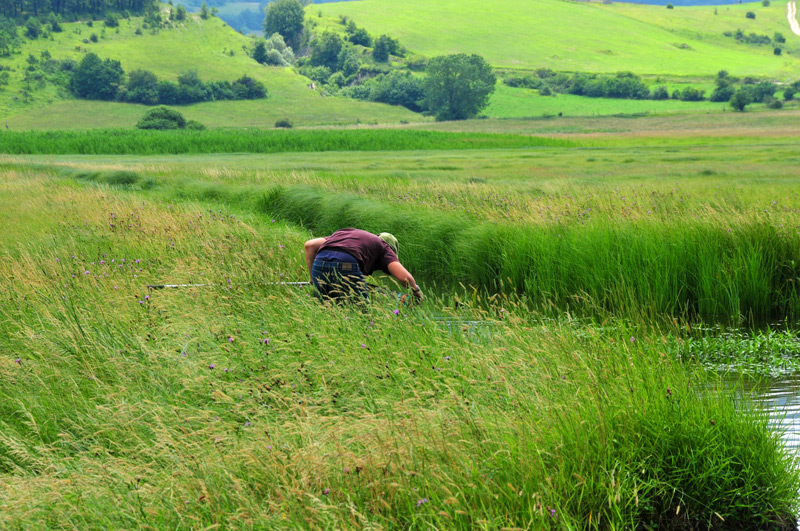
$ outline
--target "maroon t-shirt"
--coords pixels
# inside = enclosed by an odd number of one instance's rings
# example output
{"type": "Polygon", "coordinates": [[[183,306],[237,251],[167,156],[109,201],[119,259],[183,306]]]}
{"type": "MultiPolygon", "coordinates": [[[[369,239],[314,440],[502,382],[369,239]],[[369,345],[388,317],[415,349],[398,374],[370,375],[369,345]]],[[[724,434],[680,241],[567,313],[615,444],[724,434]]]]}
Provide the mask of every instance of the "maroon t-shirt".
{"type": "Polygon", "coordinates": [[[345,228],[337,231],[327,238],[319,250],[334,249],[346,252],[356,259],[365,275],[371,275],[374,271],[379,270],[389,274],[388,265],[393,262],[399,261],[396,254],[388,244],[372,233],[354,228],[345,228]]]}

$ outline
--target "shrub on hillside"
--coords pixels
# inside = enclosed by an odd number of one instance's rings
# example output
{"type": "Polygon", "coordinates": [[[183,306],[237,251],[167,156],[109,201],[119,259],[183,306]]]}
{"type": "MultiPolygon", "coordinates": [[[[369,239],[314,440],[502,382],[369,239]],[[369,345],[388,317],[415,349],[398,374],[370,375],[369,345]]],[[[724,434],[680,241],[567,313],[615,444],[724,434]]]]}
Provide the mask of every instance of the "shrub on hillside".
{"type": "Polygon", "coordinates": [[[119,26],[119,22],[118,18],[115,14],[111,13],[109,13],[106,17],[104,22],[105,26],[110,28],[117,27],[119,26]]]}
{"type": "Polygon", "coordinates": [[[267,91],[265,85],[259,81],[249,76],[245,75],[232,83],[231,85],[233,92],[237,97],[233,99],[256,99],[265,98],[267,95],[267,91]]]}
{"type": "Polygon", "coordinates": [[[181,113],[168,107],[161,105],[148,110],[136,125],[138,129],[168,130],[181,129],[186,128],[187,122],[181,113]]]}
{"type": "Polygon", "coordinates": [[[338,70],[338,58],[344,44],[338,35],[330,31],[326,31],[315,39],[311,44],[311,53],[309,59],[309,63],[313,66],[323,66],[328,68],[332,71],[338,70]]]}
{"type": "Polygon", "coordinates": [[[746,18],[751,19],[755,19],[756,17],[756,16],[755,12],[751,11],[748,11],[746,14],[746,18]]]}
{"type": "Polygon", "coordinates": [[[784,88],[783,97],[785,101],[789,101],[793,99],[796,92],[794,88],[790,86],[785,89],[784,88]]]}
{"type": "Polygon", "coordinates": [[[276,121],[274,125],[275,128],[282,128],[289,129],[293,128],[293,124],[288,118],[284,118],[276,121]]]}
{"type": "Polygon", "coordinates": [[[255,60],[260,63],[275,66],[291,66],[294,62],[295,58],[292,48],[287,46],[281,34],[275,33],[267,39],[257,41],[252,55],[255,60]]]}
{"type": "Polygon", "coordinates": [[[207,129],[205,125],[196,120],[187,120],[185,129],[189,130],[202,131],[207,129]]]}
{"type": "Polygon", "coordinates": [[[61,26],[61,22],[60,17],[53,12],[50,12],[47,21],[50,26],[50,30],[55,33],[63,32],[63,27],[61,26]]]}
{"type": "Polygon", "coordinates": [[[25,24],[25,34],[28,38],[33,39],[37,39],[43,32],[43,28],[41,23],[38,18],[31,16],[33,17],[29,17],[25,24]]]}

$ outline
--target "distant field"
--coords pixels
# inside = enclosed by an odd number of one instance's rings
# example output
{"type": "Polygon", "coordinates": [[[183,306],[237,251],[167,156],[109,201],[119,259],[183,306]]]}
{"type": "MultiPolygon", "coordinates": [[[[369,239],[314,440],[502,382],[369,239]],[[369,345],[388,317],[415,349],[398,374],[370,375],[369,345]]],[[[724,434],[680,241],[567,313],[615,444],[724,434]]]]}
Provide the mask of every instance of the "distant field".
{"type": "Polygon", "coordinates": [[[532,68],[544,66],[563,71],[612,72],[627,70],[645,74],[709,76],[724,68],[736,75],[755,75],[779,78],[800,76],[800,61],[795,53],[774,57],[772,47],[739,45],[734,40],[722,37],[722,31],[734,31],[739,28],[746,32],[765,33],[771,37],[776,30],[787,36],[791,52],[796,50],[798,42],[790,32],[785,16],[786,4],[776,2],[767,8],[750,4],[718,7],[719,15],[714,15],[713,6],[668,10],[663,7],[539,0],[535,2],[521,2],[517,0],[499,0],[489,3],[476,0],[364,0],[357,2],[328,3],[307,8],[312,16],[321,11],[330,24],[336,24],[339,15],[346,15],[375,34],[387,33],[397,38],[411,51],[428,56],[461,52],[482,54],[493,66],[508,68],[532,68]],[[745,12],[754,9],[759,13],[755,21],[745,19],[745,12]]]}
{"type": "Polygon", "coordinates": [[[264,100],[204,103],[180,108],[186,115],[211,127],[271,127],[278,118],[290,118],[296,125],[377,122],[419,121],[421,116],[404,108],[337,98],[326,98],[307,87],[307,80],[290,69],[260,66],[246,54],[252,40],[239,34],[217,17],[203,22],[197,15],[190,14],[186,21],[171,29],[161,29],[156,36],[144,29],[142,35],[134,35],[141,24],[141,18],[121,19],[119,30],[104,29],[102,21],[90,28],[82,23],[64,24],[64,32],[52,34],[52,39],[26,40],[23,54],[0,59],[0,66],[12,69],[11,84],[0,92],[0,119],[14,129],[121,127],[133,125],[146,110],[145,106],[76,100],[51,86],[35,92],[31,103],[24,103],[18,95],[21,84],[21,76],[28,54],[37,57],[46,49],[54,59],[81,59],[86,52],[94,52],[102,58],[119,59],[125,72],[140,68],[153,71],[160,79],[175,80],[180,73],[195,68],[203,80],[234,80],[246,74],[264,82],[270,97],[264,100]],[[93,33],[99,36],[99,43],[82,43],[93,33]]]}

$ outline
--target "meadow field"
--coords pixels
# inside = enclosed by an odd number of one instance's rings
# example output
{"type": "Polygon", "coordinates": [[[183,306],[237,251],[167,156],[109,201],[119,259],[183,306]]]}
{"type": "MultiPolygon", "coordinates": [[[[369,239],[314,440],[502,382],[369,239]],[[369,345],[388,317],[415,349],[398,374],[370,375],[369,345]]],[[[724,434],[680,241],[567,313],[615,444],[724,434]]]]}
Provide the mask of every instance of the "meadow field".
{"type": "Polygon", "coordinates": [[[798,73],[798,43],[787,24],[785,3],[773,2],[769,7],[753,4],[714,6],[682,7],[668,10],[664,7],[615,3],[608,5],[597,2],[565,2],[554,0],[521,3],[513,0],[498,0],[490,5],[480,1],[365,0],[357,2],[338,2],[309,6],[307,13],[329,27],[342,29],[338,16],[346,16],[375,34],[389,34],[396,38],[413,53],[429,56],[461,52],[481,54],[493,67],[524,70],[546,67],[559,71],[609,72],[630,71],[641,74],[709,77],[724,69],[737,76],[752,75],[781,79],[798,73]],[[772,46],[741,45],[722,33],[739,29],[748,33],[766,34],[771,38],[776,31],[787,36],[786,55],[774,56],[772,46]],[[746,19],[745,13],[754,10],[756,19],[746,19]]]}
{"type": "MultiPolygon", "coordinates": [[[[796,352],[797,332],[711,337],[709,325],[793,324],[800,310],[800,202],[796,164],[797,111],[613,118],[557,118],[274,132],[163,132],[2,133],[0,141],[0,365],[0,528],[288,528],[596,529],[713,527],[794,529],[800,478],[796,454],[785,447],[780,431],[736,383],[738,367],[776,364],[772,351],[796,352]],[[346,225],[397,234],[401,259],[419,281],[428,299],[411,307],[377,294],[368,309],[321,305],[307,289],[278,283],[306,280],[302,243],[346,225]],[[205,287],[149,291],[148,284],[199,283],[205,287]],[[707,369],[724,359],[728,372],[707,369]]],[[[387,278],[376,283],[398,290],[387,278]]]]}

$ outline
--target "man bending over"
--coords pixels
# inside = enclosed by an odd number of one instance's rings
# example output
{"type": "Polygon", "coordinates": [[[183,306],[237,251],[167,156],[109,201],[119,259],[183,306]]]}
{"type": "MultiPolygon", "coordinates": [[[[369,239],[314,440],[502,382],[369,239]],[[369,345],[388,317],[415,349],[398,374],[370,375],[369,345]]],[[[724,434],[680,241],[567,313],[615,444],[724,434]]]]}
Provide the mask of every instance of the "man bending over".
{"type": "Polygon", "coordinates": [[[368,294],[365,278],[378,270],[393,276],[404,286],[409,287],[417,300],[422,300],[423,296],[419,287],[412,276],[398,260],[398,241],[393,235],[384,232],[378,235],[354,228],[343,228],[325,238],[321,237],[309,240],[304,245],[306,264],[310,274],[311,281],[322,297],[336,300],[340,300],[356,295],[367,300],[368,294]]]}

